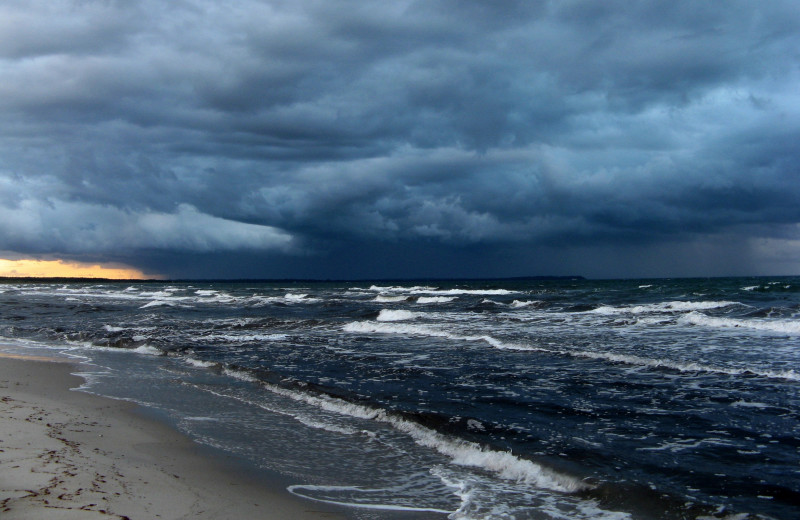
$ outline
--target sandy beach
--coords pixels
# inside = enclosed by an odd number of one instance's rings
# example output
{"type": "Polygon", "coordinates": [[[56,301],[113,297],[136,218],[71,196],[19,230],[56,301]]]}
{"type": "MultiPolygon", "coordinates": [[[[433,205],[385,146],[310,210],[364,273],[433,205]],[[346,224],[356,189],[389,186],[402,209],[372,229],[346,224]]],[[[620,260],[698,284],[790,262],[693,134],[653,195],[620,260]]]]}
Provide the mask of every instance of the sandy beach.
{"type": "Polygon", "coordinates": [[[268,482],[212,450],[199,446],[167,425],[144,416],[135,405],[70,390],[80,385],[83,380],[70,374],[74,365],[31,358],[0,357],[0,516],[4,519],[90,519],[94,518],[147,519],[229,519],[252,518],[281,519],[332,519],[345,517],[318,504],[294,497],[279,485],[268,482]]]}

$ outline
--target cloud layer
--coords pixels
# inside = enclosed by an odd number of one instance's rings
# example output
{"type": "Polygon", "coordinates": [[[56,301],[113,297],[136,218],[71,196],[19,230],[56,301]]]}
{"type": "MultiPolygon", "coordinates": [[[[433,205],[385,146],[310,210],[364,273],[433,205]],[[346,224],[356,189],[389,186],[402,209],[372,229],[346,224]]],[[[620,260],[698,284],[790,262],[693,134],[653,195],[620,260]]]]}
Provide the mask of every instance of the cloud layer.
{"type": "Polygon", "coordinates": [[[388,3],[244,0],[230,5],[209,0],[169,1],[11,0],[0,7],[0,245],[3,250],[109,258],[183,277],[187,253],[208,267],[190,270],[198,276],[466,276],[515,275],[569,269],[595,276],[761,273],[800,268],[800,262],[781,260],[797,248],[800,197],[800,13],[795,2],[700,4],[693,2],[566,2],[392,1],[388,3]],[[381,270],[369,261],[386,257],[381,270]]]}

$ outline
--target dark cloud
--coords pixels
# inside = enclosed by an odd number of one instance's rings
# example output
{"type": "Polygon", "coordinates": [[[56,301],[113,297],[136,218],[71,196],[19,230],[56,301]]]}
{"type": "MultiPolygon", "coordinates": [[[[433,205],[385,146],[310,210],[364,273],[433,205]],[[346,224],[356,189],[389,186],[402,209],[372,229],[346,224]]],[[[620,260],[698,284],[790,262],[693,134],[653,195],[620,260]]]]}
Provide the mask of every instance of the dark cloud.
{"type": "Polygon", "coordinates": [[[177,276],[501,276],[548,272],[577,272],[598,276],[758,273],[798,270],[800,177],[799,10],[793,2],[702,4],[695,2],[559,2],[397,1],[380,3],[252,0],[226,5],[208,0],[157,1],[6,1],[0,8],[0,251],[109,258],[177,276]]]}

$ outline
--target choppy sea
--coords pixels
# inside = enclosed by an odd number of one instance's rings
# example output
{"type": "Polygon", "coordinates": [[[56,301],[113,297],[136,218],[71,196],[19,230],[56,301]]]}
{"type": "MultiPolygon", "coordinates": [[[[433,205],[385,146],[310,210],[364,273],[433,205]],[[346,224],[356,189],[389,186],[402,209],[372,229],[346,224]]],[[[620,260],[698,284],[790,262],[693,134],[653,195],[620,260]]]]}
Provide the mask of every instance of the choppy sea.
{"type": "Polygon", "coordinates": [[[0,351],[71,357],[79,362],[85,391],[136,402],[160,412],[196,441],[219,448],[285,478],[293,495],[344,506],[357,518],[383,518],[389,511],[451,519],[800,519],[800,277],[771,278],[671,279],[609,281],[553,280],[373,282],[0,283],[0,351]]]}

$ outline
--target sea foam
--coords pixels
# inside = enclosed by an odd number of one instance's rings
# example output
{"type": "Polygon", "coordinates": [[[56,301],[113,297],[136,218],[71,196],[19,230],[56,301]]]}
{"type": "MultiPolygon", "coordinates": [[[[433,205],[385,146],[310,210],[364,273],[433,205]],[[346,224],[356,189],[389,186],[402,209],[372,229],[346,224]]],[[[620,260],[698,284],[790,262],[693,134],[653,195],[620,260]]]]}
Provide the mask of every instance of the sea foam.
{"type": "Polygon", "coordinates": [[[687,324],[717,328],[743,328],[776,333],[793,335],[800,334],[800,320],[777,320],[763,321],[751,319],[747,320],[719,317],[711,317],[698,312],[691,312],[686,315],[681,317],[680,321],[687,324]]]}
{"type": "Polygon", "coordinates": [[[701,310],[717,309],[741,304],[731,301],[671,301],[659,303],[631,306],[614,307],[616,306],[602,306],[586,312],[606,315],[627,314],[664,313],[685,312],[701,310]]]}
{"type": "Polygon", "coordinates": [[[383,322],[400,321],[410,320],[420,316],[420,313],[413,312],[405,310],[398,310],[382,309],[376,319],[383,322]]]}
{"type": "Polygon", "coordinates": [[[576,478],[546,468],[532,461],[520,458],[509,452],[493,450],[475,443],[440,433],[414,422],[389,414],[386,410],[365,405],[351,403],[334,397],[314,395],[299,391],[291,390],[267,383],[262,383],[266,388],[273,392],[330,412],[362,419],[367,419],[389,424],[395,429],[411,437],[417,445],[433,449],[450,458],[453,464],[477,468],[494,473],[502,478],[550,490],[571,493],[592,487],[576,478]]]}
{"type": "Polygon", "coordinates": [[[658,369],[669,369],[681,372],[704,372],[731,375],[751,375],[773,379],[800,380],[800,373],[794,370],[773,370],[751,367],[745,368],[716,366],[690,361],[679,361],[664,359],[649,358],[631,354],[622,354],[610,352],[548,348],[504,341],[489,335],[460,335],[429,326],[403,323],[383,323],[364,321],[347,323],[342,330],[349,332],[413,335],[445,338],[460,341],[483,342],[496,349],[535,352],[616,363],[658,369]]]}
{"type": "Polygon", "coordinates": [[[446,296],[421,296],[417,299],[417,303],[421,304],[442,303],[448,303],[453,301],[458,298],[454,296],[450,297],[446,296]]]}

